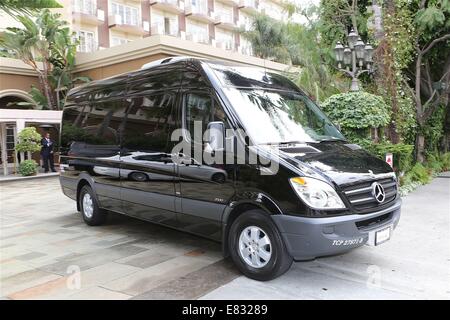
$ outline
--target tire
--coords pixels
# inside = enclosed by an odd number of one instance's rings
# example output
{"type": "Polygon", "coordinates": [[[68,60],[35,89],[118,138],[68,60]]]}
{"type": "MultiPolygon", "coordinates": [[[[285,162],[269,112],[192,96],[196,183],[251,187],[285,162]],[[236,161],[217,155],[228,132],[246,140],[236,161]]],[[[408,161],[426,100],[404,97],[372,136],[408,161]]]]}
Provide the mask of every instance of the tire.
{"type": "Polygon", "coordinates": [[[224,174],[222,173],[217,173],[213,174],[213,175],[211,179],[213,182],[220,183],[224,183],[226,180],[226,178],[224,174]]]}
{"type": "Polygon", "coordinates": [[[268,214],[261,210],[255,209],[246,212],[240,215],[233,223],[229,231],[228,238],[228,244],[231,258],[241,272],[248,277],[260,281],[267,281],[278,277],[286,272],[291,266],[293,259],[288,253],[280,233],[268,214]],[[253,241],[258,233],[257,237],[259,244],[255,247],[247,244],[253,241]],[[262,238],[268,237],[269,243],[262,238]],[[270,255],[266,255],[269,251],[270,255]]]}
{"type": "Polygon", "coordinates": [[[107,215],[105,211],[99,207],[97,199],[92,189],[89,185],[86,185],[81,188],[79,196],[79,205],[81,213],[86,224],[90,226],[96,226],[100,225],[104,223],[107,215]]]}
{"type": "Polygon", "coordinates": [[[129,174],[129,179],[132,180],[139,182],[144,182],[148,180],[148,176],[145,173],[141,172],[133,172],[129,174]]]}

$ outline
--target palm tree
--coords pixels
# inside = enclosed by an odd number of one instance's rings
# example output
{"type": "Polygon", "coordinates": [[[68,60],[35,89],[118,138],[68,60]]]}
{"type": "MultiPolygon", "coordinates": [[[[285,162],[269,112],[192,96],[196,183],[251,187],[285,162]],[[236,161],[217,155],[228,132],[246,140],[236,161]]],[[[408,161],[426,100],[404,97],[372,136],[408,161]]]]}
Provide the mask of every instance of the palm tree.
{"type": "Polygon", "coordinates": [[[287,48],[287,42],[285,24],[282,23],[266,15],[261,15],[259,14],[254,16],[254,18],[251,30],[247,31],[242,30],[241,35],[251,43],[254,54],[259,58],[268,59],[272,59],[280,62],[289,63],[291,62],[289,52],[287,48]]]}
{"type": "Polygon", "coordinates": [[[63,8],[56,0],[0,0],[0,10],[1,10],[10,14],[29,13],[38,9],[49,8],[63,8]]]}
{"type": "Polygon", "coordinates": [[[81,78],[72,79],[72,75],[75,58],[76,44],[72,40],[72,34],[67,26],[67,22],[59,19],[61,15],[52,13],[46,8],[35,17],[35,21],[30,17],[26,15],[17,17],[18,21],[23,25],[23,28],[7,28],[7,31],[2,35],[1,44],[5,49],[9,50],[14,56],[33,68],[36,72],[41,86],[41,90],[46,101],[45,107],[52,109],[59,109],[62,103],[60,97],[60,90],[66,91],[71,88],[75,80],[85,80],[81,78]],[[55,89],[56,91],[56,104],[55,101],[55,89]]]}

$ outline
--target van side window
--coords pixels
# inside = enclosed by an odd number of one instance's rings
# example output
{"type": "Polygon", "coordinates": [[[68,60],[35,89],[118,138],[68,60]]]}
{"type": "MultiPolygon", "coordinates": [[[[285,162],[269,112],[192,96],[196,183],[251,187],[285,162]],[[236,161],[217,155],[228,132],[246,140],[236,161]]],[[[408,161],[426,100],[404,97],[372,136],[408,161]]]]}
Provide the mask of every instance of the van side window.
{"type": "Polygon", "coordinates": [[[205,131],[209,123],[213,121],[220,121],[224,122],[226,127],[228,127],[228,123],[226,115],[223,109],[209,93],[192,92],[185,95],[185,120],[186,128],[189,132],[192,138],[194,138],[194,132],[195,122],[200,121],[202,129],[202,136],[205,131]]]}
{"type": "Polygon", "coordinates": [[[67,108],[64,112],[62,123],[61,148],[73,154],[88,156],[108,156],[117,153],[120,140],[119,128],[122,120],[123,110],[122,99],[113,101],[92,103],[81,105],[71,108],[67,108]],[[102,146],[101,150],[97,146],[102,146]]]}
{"type": "Polygon", "coordinates": [[[179,87],[181,82],[181,72],[178,66],[163,66],[158,68],[153,68],[149,70],[140,70],[136,72],[138,75],[137,77],[133,77],[133,75],[130,75],[130,80],[128,84],[128,88],[127,93],[128,96],[139,96],[148,94],[152,94],[159,91],[166,90],[170,88],[179,87]]]}
{"type": "Polygon", "coordinates": [[[125,151],[167,151],[170,140],[170,135],[174,126],[174,118],[172,114],[174,105],[175,95],[170,92],[160,92],[152,95],[142,96],[126,99],[125,103],[127,107],[125,113],[125,124],[122,139],[122,145],[125,151]]]}

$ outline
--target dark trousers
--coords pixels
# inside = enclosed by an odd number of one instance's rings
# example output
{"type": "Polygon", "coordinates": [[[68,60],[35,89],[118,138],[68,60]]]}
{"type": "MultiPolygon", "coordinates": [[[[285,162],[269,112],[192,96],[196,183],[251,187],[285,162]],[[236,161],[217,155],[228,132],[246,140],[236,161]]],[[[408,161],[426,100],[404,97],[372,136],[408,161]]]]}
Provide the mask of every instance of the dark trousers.
{"type": "Polygon", "coordinates": [[[43,154],[42,157],[43,161],[43,165],[45,172],[48,172],[49,170],[49,166],[51,171],[55,172],[54,163],[53,154],[43,154]]]}

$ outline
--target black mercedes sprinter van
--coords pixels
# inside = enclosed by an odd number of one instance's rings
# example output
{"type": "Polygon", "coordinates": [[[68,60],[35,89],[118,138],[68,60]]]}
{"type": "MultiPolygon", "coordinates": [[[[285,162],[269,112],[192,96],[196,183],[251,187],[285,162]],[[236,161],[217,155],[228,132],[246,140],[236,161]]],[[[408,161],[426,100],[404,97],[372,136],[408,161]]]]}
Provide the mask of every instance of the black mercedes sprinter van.
{"type": "Polygon", "coordinates": [[[105,220],[107,211],[113,211],[222,242],[224,255],[230,256],[239,269],[248,277],[259,280],[273,279],[288,270],[293,260],[306,260],[345,252],[365,244],[377,245],[389,240],[399,220],[401,201],[397,191],[396,177],[389,165],[367,153],[357,145],[349,143],[313,102],[294,84],[283,76],[263,69],[184,57],[164,59],[147,64],[141,70],[90,83],[70,91],[63,114],[61,136],[61,184],[64,194],[76,201],[78,209],[87,225],[101,225],[105,220]]]}

